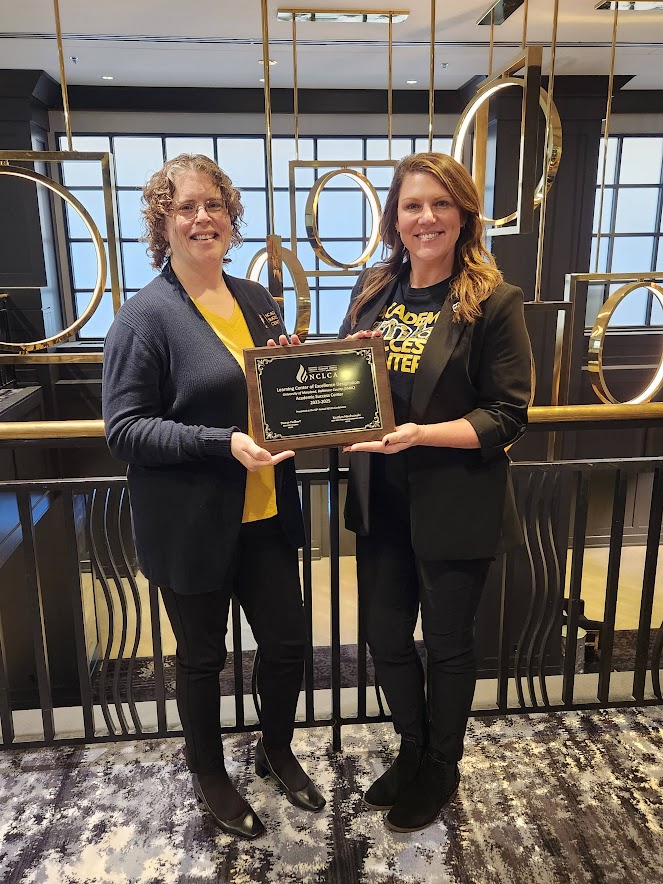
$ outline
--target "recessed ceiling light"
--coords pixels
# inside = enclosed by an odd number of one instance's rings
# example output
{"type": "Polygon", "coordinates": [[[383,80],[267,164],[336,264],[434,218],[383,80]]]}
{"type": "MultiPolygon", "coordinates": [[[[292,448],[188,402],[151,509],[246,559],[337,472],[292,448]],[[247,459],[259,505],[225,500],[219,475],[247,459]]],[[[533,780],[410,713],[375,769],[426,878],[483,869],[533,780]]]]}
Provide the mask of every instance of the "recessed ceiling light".
{"type": "Polygon", "coordinates": [[[418,81],[414,79],[409,79],[405,82],[409,85],[412,85],[417,84],[418,81]]]}
{"type": "Polygon", "coordinates": [[[619,11],[646,11],[663,10],[663,2],[648,2],[648,0],[612,0],[612,2],[600,2],[594,7],[598,10],[614,10],[616,5],[619,11]]]}
{"type": "Polygon", "coordinates": [[[101,79],[102,78],[104,80],[113,80],[114,78],[113,76],[109,75],[102,75],[101,79]]]}
{"type": "Polygon", "coordinates": [[[265,81],[265,79],[264,78],[260,78],[259,82],[264,83],[265,81]]]}
{"type": "Polygon", "coordinates": [[[290,21],[294,19],[298,22],[317,22],[326,23],[333,22],[358,23],[373,23],[388,24],[390,20],[394,24],[404,22],[409,17],[409,10],[390,10],[386,12],[377,12],[369,10],[364,11],[360,10],[312,10],[287,8],[277,9],[277,19],[281,21],[290,21]]]}
{"type": "MultiPolygon", "coordinates": [[[[269,59],[269,65],[272,66],[277,64],[278,63],[277,61],[273,59],[269,59]]],[[[264,60],[261,59],[257,62],[261,65],[264,65],[264,60]]]]}
{"type": "Polygon", "coordinates": [[[442,69],[446,69],[449,67],[449,63],[447,62],[441,62],[440,66],[441,66],[442,69]]]}

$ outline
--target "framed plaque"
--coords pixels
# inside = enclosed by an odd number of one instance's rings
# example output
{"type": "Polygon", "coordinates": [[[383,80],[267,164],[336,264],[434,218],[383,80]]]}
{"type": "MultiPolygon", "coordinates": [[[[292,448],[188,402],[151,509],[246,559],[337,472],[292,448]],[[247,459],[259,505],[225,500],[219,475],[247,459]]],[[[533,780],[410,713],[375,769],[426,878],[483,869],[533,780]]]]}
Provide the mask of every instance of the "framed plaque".
{"type": "Polygon", "coordinates": [[[287,347],[263,347],[244,350],[249,407],[255,442],[272,453],[293,449],[326,447],[378,440],[395,428],[391,395],[383,340],[379,338],[305,344],[287,347]]]}

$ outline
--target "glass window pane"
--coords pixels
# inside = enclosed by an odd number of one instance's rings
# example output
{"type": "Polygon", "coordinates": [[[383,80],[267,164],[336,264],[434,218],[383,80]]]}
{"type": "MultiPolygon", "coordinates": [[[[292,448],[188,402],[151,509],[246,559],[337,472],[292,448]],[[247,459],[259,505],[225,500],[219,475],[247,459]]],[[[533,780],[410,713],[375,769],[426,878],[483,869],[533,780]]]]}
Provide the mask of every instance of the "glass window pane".
{"type": "Polygon", "coordinates": [[[116,182],[118,186],[138,186],[143,187],[151,175],[160,169],[163,164],[162,138],[158,136],[134,137],[123,137],[114,138],[114,147],[116,182]]]}
{"type": "Polygon", "coordinates": [[[659,240],[657,258],[656,265],[655,269],[659,271],[663,271],[663,236],[659,240]]]}
{"type": "Polygon", "coordinates": [[[147,255],[146,250],[146,245],[142,243],[123,242],[121,247],[122,251],[124,278],[124,283],[128,289],[138,289],[143,287],[155,277],[159,272],[150,266],[150,260],[147,255]]]}
{"type": "MultiPolygon", "coordinates": [[[[354,188],[358,187],[355,179],[347,174],[338,174],[329,180],[325,185],[323,190],[334,189],[354,188]]],[[[317,179],[332,171],[337,171],[338,167],[329,166],[317,169],[317,179]]],[[[367,171],[358,164],[351,168],[365,175],[367,171]]]]}
{"type": "MultiPolygon", "coordinates": [[[[324,239],[323,243],[325,250],[331,257],[347,266],[354,263],[360,256],[364,248],[363,242],[359,240],[351,242],[345,241],[336,241],[329,239],[324,239]]],[[[320,269],[332,269],[332,267],[321,261],[320,265],[320,269]]]]}
{"type": "Polygon", "coordinates": [[[650,325],[663,326],[663,306],[657,298],[653,297],[651,320],[650,325]]]}
{"type": "Polygon", "coordinates": [[[166,148],[166,159],[171,159],[183,153],[190,154],[201,154],[213,160],[214,160],[214,138],[193,137],[185,136],[183,137],[174,137],[166,138],[165,142],[166,148]]]}
{"type": "MultiPolygon", "coordinates": [[[[608,148],[606,161],[605,184],[615,184],[615,173],[618,139],[617,137],[609,137],[608,142],[608,148]]],[[[599,150],[599,154],[597,174],[597,183],[600,187],[603,171],[604,143],[605,141],[601,140],[599,150]]]]}
{"type": "MultiPolygon", "coordinates": [[[[297,246],[297,257],[305,271],[311,271],[316,269],[316,257],[312,247],[308,240],[302,241],[298,239],[297,246]]],[[[313,285],[315,280],[313,279],[309,279],[309,284],[313,285]]],[[[327,264],[322,266],[326,268],[327,264]]]]}
{"type": "MultiPolygon", "coordinates": [[[[101,165],[100,161],[70,161],[62,163],[63,183],[69,187],[78,186],[102,186],[101,165]]],[[[108,137],[102,136],[73,136],[72,141],[73,149],[77,151],[102,152],[106,153],[110,152],[110,141],[108,137]]],[[[59,140],[59,150],[68,150],[66,136],[61,136],[59,140]]]]}
{"type": "Polygon", "coordinates": [[[137,239],[143,236],[144,229],[141,212],[141,191],[118,191],[118,204],[119,224],[122,238],[127,239],[137,239]]]}
{"type": "Polygon", "coordinates": [[[646,318],[646,311],[648,299],[648,289],[640,288],[631,292],[618,306],[610,319],[609,328],[620,326],[633,326],[644,325],[646,318]]]}
{"type": "Polygon", "coordinates": [[[320,137],[317,142],[318,150],[318,159],[329,159],[337,161],[355,160],[359,160],[363,158],[363,140],[360,138],[326,138],[320,137]]]}
{"type": "Polygon", "coordinates": [[[653,247],[653,239],[649,237],[616,237],[614,242],[611,272],[616,273],[641,272],[651,270],[653,247]]]}
{"type": "Polygon", "coordinates": [[[604,302],[606,295],[605,285],[588,285],[587,295],[585,325],[588,327],[593,327],[601,307],[604,302]]]}
{"type": "Polygon", "coordinates": [[[360,237],[362,230],[362,204],[365,199],[361,191],[357,190],[349,192],[336,192],[325,189],[321,192],[318,204],[318,230],[324,246],[324,238],[341,237],[360,237]]]}
{"type": "Polygon", "coordinates": [[[73,280],[74,288],[79,289],[94,289],[97,276],[97,271],[98,267],[95,249],[91,240],[87,242],[74,242],[70,244],[73,280]]]}
{"type": "MultiPolygon", "coordinates": [[[[79,339],[104,338],[113,320],[113,314],[112,297],[110,292],[106,291],[103,296],[93,315],[80,330],[78,335],[79,339]]],[[[87,306],[91,297],[91,292],[77,292],[75,297],[76,299],[76,308],[77,316],[80,316],[87,306]]]]}
{"type": "MultiPolygon", "coordinates": [[[[82,191],[72,190],[72,194],[80,201],[92,217],[102,236],[106,237],[106,227],[103,191],[97,190],[88,190],[82,191]]],[[[90,233],[79,213],[68,204],[66,205],[67,228],[71,239],[90,239],[90,233]]]]}
{"type": "MultiPolygon", "coordinates": [[[[603,204],[601,218],[601,234],[606,233],[610,231],[611,220],[612,216],[612,205],[614,194],[613,189],[606,189],[604,192],[603,204]]],[[[596,234],[598,227],[600,196],[600,190],[596,190],[593,224],[593,233],[596,234]]]]}
{"type": "Polygon", "coordinates": [[[380,242],[372,256],[366,261],[366,266],[372,266],[378,263],[386,258],[390,254],[390,250],[385,246],[383,242],[380,242]]]}
{"type": "Polygon", "coordinates": [[[598,266],[596,266],[596,248],[597,240],[594,236],[592,240],[592,245],[590,263],[590,272],[607,272],[607,259],[609,238],[602,237],[600,243],[600,250],[598,266]]]}
{"type": "MultiPolygon", "coordinates": [[[[284,289],[284,309],[283,309],[285,325],[290,334],[294,331],[296,319],[296,297],[293,289],[284,289]]],[[[311,311],[309,327],[311,333],[316,333],[318,327],[317,304],[315,293],[311,292],[311,311]]]]}
{"type": "Polygon", "coordinates": [[[659,184],[661,175],[661,167],[663,159],[663,137],[624,137],[623,141],[622,150],[619,181],[623,184],[659,184]]]}
{"type": "Polygon", "coordinates": [[[229,176],[236,187],[265,187],[265,168],[264,141],[262,137],[253,138],[217,138],[218,161],[219,165],[229,176]]]}
{"type": "Polygon", "coordinates": [[[337,334],[340,326],[346,314],[349,304],[351,288],[336,290],[324,290],[320,292],[319,301],[320,334],[337,334]]]}
{"type": "Polygon", "coordinates": [[[265,191],[243,191],[241,194],[241,200],[244,207],[244,224],[240,228],[242,235],[245,239],[257,239],[264,241],[267,232],[266,211],[266,195],[265,191]]]}
{"type": "Polygon", "coordinates": [[[653,232],[655,228],[659,192],[657,188],[634,188],[624,189],[620,188],[617,197],[617,210],[615,220],[615,233],[644,233],[653,232]]]}
{"type": "MultiPolygon", "coordinates": [[[[272,156],[274,183],[274,187],[289,187],[289,160],[295,160],[295,140],[288,138],[275,138],[272,143],[272,156]]],[[[313,139],[305,139],[299,138],[299,160],[313,160],[313,139]]],[[[296,175],[296,182],[301,185],[307,183],[312,185],[313,177],[312,170],[297,170],[296,175]],[[311,178],[305,177],[307,174],[311,178]]]]}
{"type": "MultiPolygon", "coordinates": [[[[241,278],[246,278],[248,266],[252,258],[262,246],[258,243],[245,243],[238,248],[229,249],[226,256],[231,262],[224,265],[224,269],[229,275],[241,278]]],[[[265,280],[267,271],[265,269],[265,280]]]]}
{"type": "MultiPolygon", "coordinates": [[[[284,237],[291,235],[290,207],[290,201],[289,194],[283,191],[279,191],[275,193],[275,223],[277,233],[284,237]]],[[[308,195],[308,191],[296,191],[296,216],[297,238],[306,238],[305,213],[305,208],[308,195]]]]}
{"type": "MultiPolygon", "coordinates": [[[[368,138],[366,142],[366,159],[388,159],[388,138],[368,138]]],[[[392,138],[392,159],[398,160],[412,153],[412,138],[392,138]]]]}
{"type": "MultiPolygon", "coordinates": [[[[452,137],[439,137],[437,138],[433,138],[432,147],[432,151],[447,154],[451,153],[452,137]]],[[[422,152],[428,152],[428,137],[421,137],[416,139],[415,140],[415,153],[422,152]]]]}

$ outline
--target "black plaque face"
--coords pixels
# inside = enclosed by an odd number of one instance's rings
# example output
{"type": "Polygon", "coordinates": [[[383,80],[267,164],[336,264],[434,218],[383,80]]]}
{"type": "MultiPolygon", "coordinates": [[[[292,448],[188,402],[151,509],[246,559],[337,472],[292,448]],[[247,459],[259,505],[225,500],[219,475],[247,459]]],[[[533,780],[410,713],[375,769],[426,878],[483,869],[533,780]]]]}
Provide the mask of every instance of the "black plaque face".
{"type": "Polygon", "coordinates": [[[270,348],[257,348],[245,351],[250,408],[256,442],[271,451],[293,448],[321,447],[380,438],[393,430],[393,412],[386,371],[383,342],[378,338],[358,341],[337,341],[329,343],[270,348]]]}

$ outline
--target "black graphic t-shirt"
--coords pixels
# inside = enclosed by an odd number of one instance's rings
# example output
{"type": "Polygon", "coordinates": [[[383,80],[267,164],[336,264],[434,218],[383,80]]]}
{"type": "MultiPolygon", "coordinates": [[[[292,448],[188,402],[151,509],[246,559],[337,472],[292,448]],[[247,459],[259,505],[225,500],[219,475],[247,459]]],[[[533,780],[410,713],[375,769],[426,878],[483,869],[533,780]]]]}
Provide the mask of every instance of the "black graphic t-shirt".
{"type": "Polygon", "coordinates": [[[409,421],[410,402],[415,374],[425,347],[449,290],[450,278],[441,282],[426,288],[411,288],[407,280],[402,281],[395,290],[393,299],[381,311],[373,327],[381,330],[384,339],[394,407],[396,425],[409,421]]]}

